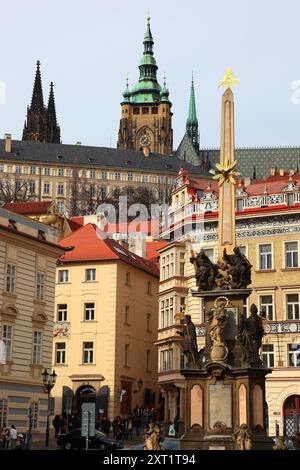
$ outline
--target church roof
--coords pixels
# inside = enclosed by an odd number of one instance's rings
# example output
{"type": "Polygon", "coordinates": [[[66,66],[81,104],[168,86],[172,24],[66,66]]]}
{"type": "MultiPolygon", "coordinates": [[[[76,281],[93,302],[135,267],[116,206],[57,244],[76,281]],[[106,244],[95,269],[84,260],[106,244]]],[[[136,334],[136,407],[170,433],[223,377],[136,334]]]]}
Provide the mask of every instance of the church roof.
{"type": "Polygon", "coordinates": [[[171,156],[154,153],[150,153],[149,157],[145,157],[143,151],[126,150],[103,147],[98,147],[49,143],[45,143],[30,141],[24,141],[12,140],[12,152],[8,153],[4,151],[4,140],[0,138],[0,161],[7,163],[10,161],[26,163],[47,164],[52,164],[62,166],[85,166],[93,168],[99,167],[105,169],[123,169],[129,171],[133,170],[156,171],[168,174],[177,174],[181,167],[188,169],[191,174],[206,175],[210,175],[199,168],[181,160],[175,156],[171,156]]]}

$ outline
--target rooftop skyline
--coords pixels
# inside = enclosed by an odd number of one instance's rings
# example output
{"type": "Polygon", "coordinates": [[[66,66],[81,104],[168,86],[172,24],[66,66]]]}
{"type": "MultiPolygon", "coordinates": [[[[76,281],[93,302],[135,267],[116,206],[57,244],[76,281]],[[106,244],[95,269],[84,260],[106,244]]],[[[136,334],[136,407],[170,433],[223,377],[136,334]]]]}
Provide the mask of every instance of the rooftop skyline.
{"type": "Polygon", "coordinates": [[[154,54],[158,67],[158,80],[161,85],[165,74],[173,107],[174,148],[178,146],[183,135],[188,114],[190,87],[193,70],[201,147],[219,147],[221,92],[217,85],[230,65],[241,84],[233,89],[235,98],[235,146],[275,146],[300,145],[300,92],[300,65],[298,59],[298,20],[300,5],[296,0],[267,0],[262,4],[257,0],[244,0],[242,5],[236,0],[230,0],[225,3],[220,0],[191,0],[186,4],[163,1],[131,0],[130,5],[115,1],[105,4],[101,2],[74,0],[71,6],[54,0],[45,4],[42,22],[38,0],[29,0],[25,5],[14,0],[2,6],[2,37],[7,39],[1,44],[0,79],[5,86],[5,103],[0,104],[0,136],[11,132],[13,139],[21,139],[26,110],[31,101],[36,62],[40,59],[44,99],[48,98],[50,82],[54,82],[56,109],[63,143],[70,144],[80,141],[85,145],[116,147],[122,97],[128,73],[130,89],[138,80],[138,66],[142,55],[147,13],[150,8],[151,26],[154,42],[154,54]]]}

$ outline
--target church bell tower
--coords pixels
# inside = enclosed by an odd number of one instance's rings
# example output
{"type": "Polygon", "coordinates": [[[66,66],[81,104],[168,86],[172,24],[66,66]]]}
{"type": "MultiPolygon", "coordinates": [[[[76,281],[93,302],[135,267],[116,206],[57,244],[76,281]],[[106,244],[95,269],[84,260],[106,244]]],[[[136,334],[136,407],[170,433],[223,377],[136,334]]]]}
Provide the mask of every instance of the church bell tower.
{"type": "Polygon", "coordinates": [[[144,45],[144,52],[139,66],[140,74],[138,83],[130,90],[127,79],[126,86],[121,104],[121,116],[118,137],[118,148],[125,149],[140,150],[147,146],[150,152],[171,155],[173,150],[173,139],[171,103],[169,99],[169,91],[167,88],[165,79],[162,87],[157,80],[157,67],[153,52],[153,45],[154,43],[150,27],[150,18],[148,18],[146,32],[143,43],[144,45]]]}

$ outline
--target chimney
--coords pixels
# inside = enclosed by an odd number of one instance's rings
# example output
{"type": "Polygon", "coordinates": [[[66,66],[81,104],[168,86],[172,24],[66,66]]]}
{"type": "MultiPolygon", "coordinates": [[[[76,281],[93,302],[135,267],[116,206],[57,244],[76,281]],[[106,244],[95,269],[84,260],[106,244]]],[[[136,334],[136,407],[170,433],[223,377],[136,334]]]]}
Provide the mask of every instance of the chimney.
{"type": "Polygon", "coordinates": [[[295,174],[295,170],[294,169],[290,169],[289,171],[289,175],[292,176],[295,174]]]}
{"type": "Polygon", "coordinates": [[[143,152],[145,157],[149,157],[150,153],[150,147],[148,146],[143,146],[143,152]]]}
{"type": "Polygon", "coordinates": [[[280,176],[284,176],[285,174],[285,170],[282,166],[279,170],[279,174],[280,176]]]}
{"type": "Polygon", "coordinates": [[[11,134],[5,134],[4,137],[4,151],[7,153],[11,153],[12,149],[12,147],[11,134]]]}
{"type": "Polygon", "coordinates": [[[276,171],[275,167],[272,167],[270,170],[270,174],[271,176],[275,176],[276,171]]]}

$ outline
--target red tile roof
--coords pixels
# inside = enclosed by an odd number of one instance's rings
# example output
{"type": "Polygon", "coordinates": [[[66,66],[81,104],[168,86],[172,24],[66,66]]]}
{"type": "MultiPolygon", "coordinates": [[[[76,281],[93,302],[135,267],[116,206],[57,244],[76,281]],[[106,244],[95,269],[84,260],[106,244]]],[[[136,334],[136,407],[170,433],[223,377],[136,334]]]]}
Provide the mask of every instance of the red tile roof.
{"type": "Polygon", "coordinates": [[[53,201],[44,201],[42,202],[26,202],[10,203],[6,203],[4,206],[5,209],[20,214],[36,214],[47,213],[49,210],[51,205],[53,205],[53,201]]]}
{"type": "Polygon", "coordinates": [[[150,261],[158,264],[158,258],[161,254],[157,251],[169,244],[166,240],[160,240],[162,241],[158,241],[146,242],[146,258],[150,261]]]}
{"type": "Polygon", "coordinates": [[[60,241],[60,245],[66,247],[73,246],[74,249],[65,253],[60,259],[61,262],[77,262],[92,261],[115,260],[120,260],[138,269],[145,271],[154,276],[159,277],[159,270],[155,264],[145,259],[138,256],[126,249],[113,239],[106,237],[106,234],[102,232],[93,224],[88,224],[73,232],[60,241]]]}

